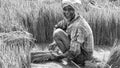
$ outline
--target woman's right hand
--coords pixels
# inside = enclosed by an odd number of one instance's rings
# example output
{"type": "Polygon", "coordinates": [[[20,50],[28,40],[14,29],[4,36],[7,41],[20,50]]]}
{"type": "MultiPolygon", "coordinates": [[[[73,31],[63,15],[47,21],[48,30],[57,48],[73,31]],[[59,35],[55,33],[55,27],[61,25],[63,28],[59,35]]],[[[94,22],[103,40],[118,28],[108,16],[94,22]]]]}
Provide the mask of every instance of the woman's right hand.
{"type": "Polygon", "coordinates": [[[54,42],[50,44],[49,45],[48,50],[55,50],[56,46],[56,43],[54,42]]]}

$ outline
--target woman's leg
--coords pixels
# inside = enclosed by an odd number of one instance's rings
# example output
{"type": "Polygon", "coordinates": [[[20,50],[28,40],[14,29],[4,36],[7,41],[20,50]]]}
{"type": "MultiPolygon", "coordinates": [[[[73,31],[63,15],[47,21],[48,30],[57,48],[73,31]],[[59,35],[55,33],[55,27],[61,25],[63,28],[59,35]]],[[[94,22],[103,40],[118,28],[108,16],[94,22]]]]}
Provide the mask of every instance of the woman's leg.
{"type": "Polygon", "coordinates": [[[53,38],[56,43],[56,44],[63,53],[67,51],[69,49],[70,45],[70,40],[67,33],[63,30],[61,29],[56,29],[53,33],[53,38]]]}

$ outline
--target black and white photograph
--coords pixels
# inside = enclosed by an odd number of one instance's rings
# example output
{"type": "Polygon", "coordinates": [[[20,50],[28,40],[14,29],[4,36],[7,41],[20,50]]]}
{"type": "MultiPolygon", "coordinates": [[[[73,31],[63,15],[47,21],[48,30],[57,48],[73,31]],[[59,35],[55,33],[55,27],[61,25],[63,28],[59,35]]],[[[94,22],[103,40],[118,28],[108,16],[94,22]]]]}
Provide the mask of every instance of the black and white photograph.
{"type": "Polygon", "coordinates": [[[0,0],[0,68],[120,68],[120,0],[0,0]]]}

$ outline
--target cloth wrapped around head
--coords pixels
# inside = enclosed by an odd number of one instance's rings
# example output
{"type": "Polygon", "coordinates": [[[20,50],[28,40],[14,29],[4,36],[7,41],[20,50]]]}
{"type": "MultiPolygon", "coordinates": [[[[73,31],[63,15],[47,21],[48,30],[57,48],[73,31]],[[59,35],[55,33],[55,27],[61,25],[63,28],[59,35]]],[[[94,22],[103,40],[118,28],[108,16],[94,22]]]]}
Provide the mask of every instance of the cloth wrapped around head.
{"type": "Polygon", "coordinates": [[[62,8],[63,8],[69,5],[75,9],[75,11],[78,11],[79,10],[78,6],[75,5],[77,4],[81,4],[81,0],[62,0],[62,8]]]}
{"type": "Polygon", "coordinates": [[[78,16],[79,14],[79,7],[80,9],[79,5],[81,5],[81,0],[62,0],[62,5],[63,11],[65,7],[66,7],[70,8],[75,11],[75,16],[78,16]]]}

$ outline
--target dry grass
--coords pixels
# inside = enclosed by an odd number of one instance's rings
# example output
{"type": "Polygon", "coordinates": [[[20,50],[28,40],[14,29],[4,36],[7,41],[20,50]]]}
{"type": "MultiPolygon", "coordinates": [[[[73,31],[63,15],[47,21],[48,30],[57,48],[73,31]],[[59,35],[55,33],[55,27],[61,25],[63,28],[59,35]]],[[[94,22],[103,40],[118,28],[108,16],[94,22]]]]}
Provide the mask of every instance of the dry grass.
{"type": "Polygon", "coordinates": [[[113,47],[110,54],[109,59],[107,63],[108,64],[112,67],[110,68],[120,68],[120,63],[119,65],[120,61],[120,41],[118,41],[113,47]]]}
{"type": "Polygon", "coordinates": [[[101,7],[92,7],[90,11],[87,12],[84,16],[90,25],[93,31],[95,43],[97,45],[107,45],[112,46],[114,42],[115,39],[120,39],[120,34],[119,27],[120,29],[119,25],[120,26],[119,20],[120,22],[120,16],[119,12],[120,14],[120,9],[115,7],[110,4],[109,4],[105,6],[104,6],[100,8],[101,7]]]}
{"type": "Polygon", "coordinates": [[[25,32],[15,31],[17,32],[4,33],[0,33],[0,63],[1,67],[0,68],[30,68],[30,51],[33,45],[33,42],[31,37],[29,33],[25,32]]]}
{"type": "Polygon", "coordinates": [[[0,9],[1,13],[0,14],[0,32],[4,32],[17,31],[27,31],[33,34],[34,38],[36,38],[38,43],[43,42],[48,42],[53,39],[52,38],[52,36],[51,38],[53,28],[56,23],[63,18],[61,16],[60,14],[61,12],[59,5],[60,6],[59,0],[50,0],[52,1],[47,0],[43,1],[45,0],[11,0],[13,1],[9,0],[1,0],[1,4],[0,9]],[[55,10],[60,10],[58,11],[55,10]],[[55,6],[56,5],[58,6],[55,6]]]}

